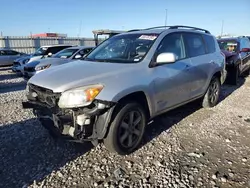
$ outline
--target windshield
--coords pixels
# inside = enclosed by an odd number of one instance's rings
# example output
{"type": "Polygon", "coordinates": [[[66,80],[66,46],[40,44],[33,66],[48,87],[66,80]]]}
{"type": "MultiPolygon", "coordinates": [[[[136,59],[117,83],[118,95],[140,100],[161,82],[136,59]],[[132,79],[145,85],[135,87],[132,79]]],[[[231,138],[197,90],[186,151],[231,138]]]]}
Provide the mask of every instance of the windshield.
{"type": "Polygon", "coordinates": [[[232,41],[228,40],[222,41],[224,40],[222,40],[218,41],[218,43],[219,45],[221,50],[225,50],[231,52],[236,52],[237,50],[237,41],[233,40],[232,41]]]}
{"type": "Polygon", "coordinates": [[[158,36],[158,34],[125,34],[127,35],[114,36],[105,41],[93,50],[86,58],[86,60],[93,61],[103,62],[124,63],[135,63],[141,61],[145,56],[154,42],[158,36]]]}
{"type": "Polygon", "coordinates": [[[52,56],[55,58],[69,58],[79,50],[77,49],[65,49],[61,51],[60,51],[54,55],[52,56]]]}
{"type": "Polygon", "coordinates": [[[34,56],[41,56],[45,55],[48,48],[44,47],[42,47],[38,49],[33,55],[34,56]]]}

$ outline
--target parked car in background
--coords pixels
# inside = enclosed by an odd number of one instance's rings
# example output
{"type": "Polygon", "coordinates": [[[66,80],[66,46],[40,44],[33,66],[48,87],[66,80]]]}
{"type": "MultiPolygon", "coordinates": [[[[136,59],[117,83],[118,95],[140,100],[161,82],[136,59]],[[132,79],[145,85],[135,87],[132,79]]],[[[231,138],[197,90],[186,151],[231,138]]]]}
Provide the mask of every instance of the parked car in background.
{"type": "Polygon", "coordinates": [[[221,52],[215,37],[208,31],[203,29],[185,26],[176,26],[168,27],[164,26],[119,34],[111,37],[92,50],[83,60],[76,61],[62,65],[57,68],[49,69],[37,74],[28,81],[27,92],[28,101],[23,103],[23,108],[33,108],[33,112],[39,119],[44,127],[48,129],[53,135],[66,135],[70,140],[85,141],[91,141],[94,145],[98,145],[98,140],[102,140],[108,149],[121,155],[128,154],[134,151],[140,143],[146,126],[149,120],[165,112],[195,100],[201,98],[203,107],[212,107],[216,105],[219,98],[221,85],[224,83],[226,75],[225,64],[225,57],[221,52]]]}
{"type": "Polygon", "coordinates": [[[236,85],[239,77],[240,75],[244,75],[244,73],[249,74],[250,68],[250,41],[248,37],[236,37],[232,38],[227,38],[219,39],[218,41],[220,48],[225,55],[226,57],[226,67],[228,74],[228,83],[231,84],[236,85]]]}
{"type": "Polygon", "coordinates": [[[13,65],[14,60],[18,58],[27,56],[29,55],[21,52],[17,52],[17,51],[4,48],[0,48],[0,66],[5,65],[13,65]]]}
{"type": "Polygon", "coordinates": [[[62,44],[58,45],[53,45],[43,46],[38,49],[31,55],[24,58],[16,59],[18,60],[14,61],[12,69],[15,72],[21,72],[23,75],[24,71],[24,65],[36,60],[40,59],[44,59],[45,58],[50,57],[54,54],[55,54],[60,51],[66,48],[71,47],[73,46],[71,45],[66,44],[62,44]]]}
{"type": "Polygon", "coordinates": [[[94,47],[82,46],[75,46],[77,47],[72,47],[62,50],[55,54],[50,58],[37,60],[27,64],[24,67],[24,76],[27,80],[28,79],[34,75],[49,68],[64,64],[78,59],[83,58],[83,56],[89,53],[94,47]]]}

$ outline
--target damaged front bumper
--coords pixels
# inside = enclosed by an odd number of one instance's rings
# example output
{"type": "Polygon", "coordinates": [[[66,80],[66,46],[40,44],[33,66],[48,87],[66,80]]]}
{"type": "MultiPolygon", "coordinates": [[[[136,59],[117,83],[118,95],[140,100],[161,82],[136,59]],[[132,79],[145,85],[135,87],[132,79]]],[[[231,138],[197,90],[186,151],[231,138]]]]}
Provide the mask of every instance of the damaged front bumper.
{"type": "MultiPolygon", "coordinates": [[[[61,109],[56,105],[49,105],[46,103],[38,101],[33,99],[27,101],[22,103],[24,109],[33,109],[33,112],[38,118],[41,122],[43,126],[47,129],[54,135],[66,138],[72,141],[80,142],[87,141],[91,141],[94,145],[98,144],[98,140],[100,140],[104,138],[107,132],[109,124],[111,120],[111,116],[113,111],[115,107],[115,103],[106,101],[96,100],[90,105],[85,107],[70,109],[61,109]]],[[[31,97],[29,95],[28,99],[31,97]]]]}

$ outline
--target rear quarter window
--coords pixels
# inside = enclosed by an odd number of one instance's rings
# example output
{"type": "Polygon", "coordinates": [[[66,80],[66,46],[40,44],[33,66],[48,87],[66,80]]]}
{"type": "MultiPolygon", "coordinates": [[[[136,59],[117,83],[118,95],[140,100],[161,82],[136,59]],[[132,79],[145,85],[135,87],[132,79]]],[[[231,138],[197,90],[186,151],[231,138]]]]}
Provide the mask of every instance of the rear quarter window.
{"type": "Polygon", "coordinates": [[[204,40],[206,45],[207,51],[207,53],[214,53],[216,50],[215,41],[213,37],[214,36],[207,35],[203,35],[204,40]]]}

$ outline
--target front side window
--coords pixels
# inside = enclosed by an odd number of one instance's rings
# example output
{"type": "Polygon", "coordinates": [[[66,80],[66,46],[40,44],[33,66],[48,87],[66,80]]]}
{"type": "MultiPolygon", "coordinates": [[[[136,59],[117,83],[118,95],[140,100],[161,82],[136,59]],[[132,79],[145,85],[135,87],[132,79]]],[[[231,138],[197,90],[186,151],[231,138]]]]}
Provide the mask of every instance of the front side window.
{"type": "Polygon", "coordinates": [[[124,35],[120,35],[114,36],[105,41],[93,50],[85,59],[91,61],[105,62],[122,63],[133,63],[140,62],[145,56],[151,47],[158,36],[158,34],[126,34],[124,35]]]}
{"type": "Polygon", "coordinates": [[[6,51],[2,50],[0,52],[0,56],[6,56],[7,55],[6,51]]]}
{"type": "Polygon", "coordinates": [[[212,36],[208,35],[203,35],[203,37],[205,41],[207,49],[207,52],[210,53],[214,53],[216,51],[215,42],[214,38],[212,36]]]}
{"type": "Polygon", "coordinates": [[[11,50],[7,50],[9,51],[6,51],[8,55],[18,55],[19,53],[15,51],[11,50]]]}
{"type": "Polygon", "coordinates": [[[206,54],[206,51],[204,43],[201,35],[200,34],[192,33],[187,33],[183,34],[185,42],[185,44],[187,51],[189,57],[195,57],[200,56],[206,54]]]}
{"type": "Polygon", "coordinates": [[[184,59],[186,57],[185,53],[185,49],[182,36],[180,33],[176,33],[174,34],[170,34],[165,37],[160,44],[157,50],[157,54],[159,55],[161,53],[174,53],[176,57],[176,60],[184,59]]]}
{"type": "Polygon", "coordinates": [[[32,55],[37,56],[42,56],[46,54],[48,48],[46,47],[42,47],[40,48],[32,55]]]}
{"type": "Polygon", "coordinates": [[[63,49],[65,50],[60,51],[53,56],[55,58],[69,58],[79,50],[77,49],[63,49]]]}

